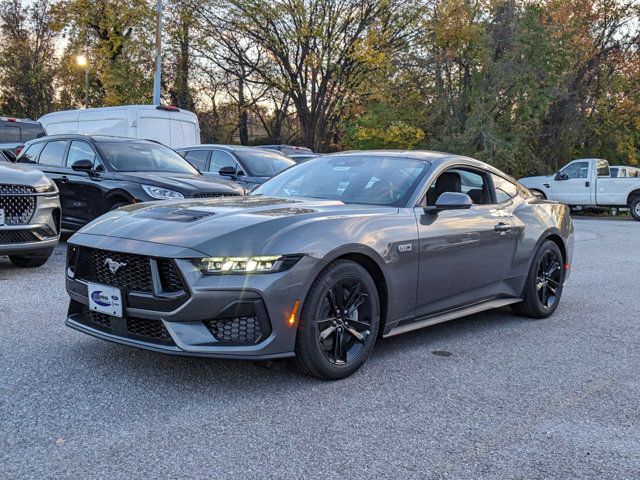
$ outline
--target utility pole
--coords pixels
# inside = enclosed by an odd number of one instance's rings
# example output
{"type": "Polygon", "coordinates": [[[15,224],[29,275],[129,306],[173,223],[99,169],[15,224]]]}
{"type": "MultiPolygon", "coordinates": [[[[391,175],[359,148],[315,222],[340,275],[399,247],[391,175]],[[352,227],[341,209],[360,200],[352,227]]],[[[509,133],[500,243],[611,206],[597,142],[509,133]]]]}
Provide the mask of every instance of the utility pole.
{"type": "Polygon", "coordinates": [[[78,66],[84,67],[85,92],[85,108],[89,108],[89,68],[88,59],[87,55],[78,55],[76,58],[76,62],[78,66]]]}
{"type": "Polygon", "coordinates": [[[162,32],[162,16],[163,4],[162,0],[157,0],[156,11],[156,42],[155,50],[156,48],[155,69],[154,80],[153,103],[155,105],[160,105],[161,101],[160,99],[161,81],[161,56],[162,40],[161,36],[162,32]]]}

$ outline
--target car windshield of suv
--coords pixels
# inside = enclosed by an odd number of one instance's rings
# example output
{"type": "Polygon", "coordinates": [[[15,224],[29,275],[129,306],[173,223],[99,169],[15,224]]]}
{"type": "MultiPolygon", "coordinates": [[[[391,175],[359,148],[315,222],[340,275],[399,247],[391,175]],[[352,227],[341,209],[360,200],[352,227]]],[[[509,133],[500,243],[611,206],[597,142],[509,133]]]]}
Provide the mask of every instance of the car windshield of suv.
{"type": "Polygon", "coordinates": [[[112,170],[124,172],[164,172],[194,174],[199,173],[191,164],[178,154],[169,148],[162,145],[149,142],[112,142],[107,141],[98,143],[100,148],[110,165],[112,170]]]}
{"type": "Polygon", "coordinates": [[[307,197],[336,200],[349,204],[362,204],[396,206],[404,205],[430,166],[429,162],[404,158],[370,156],[350,156],[321,157],[308,161],[286,171],[257,188],[252,194],[279,197],[307,197]]]}
{"type": "Polygon", "coordinates": [[[237,149],[235,153],[250,171],[255,176],[271,177],[276,175],[291,166],[297,164],[293,160],[277,152],[263,151],[257,149],[245,150],[237,149]]]}

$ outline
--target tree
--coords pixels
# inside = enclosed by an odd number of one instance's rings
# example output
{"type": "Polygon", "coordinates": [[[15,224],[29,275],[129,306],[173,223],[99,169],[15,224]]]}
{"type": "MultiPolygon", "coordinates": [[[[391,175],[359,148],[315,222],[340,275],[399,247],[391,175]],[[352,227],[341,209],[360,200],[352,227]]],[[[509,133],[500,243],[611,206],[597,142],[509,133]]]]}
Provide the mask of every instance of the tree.
{"type": "Polygon", "coordinates": [[[0,4],[0,33],[2,37],[0,44],[0,110],[3,114],[21,117],[36,118],[51,111],[54,100],[54,80],[56,72],[56,65],[54,60],[54,52],[56,36],[49,28],[50,18],[49,4],[47,0],[38,0],[25,7],[20,0],[6,0],[0,4]]]}

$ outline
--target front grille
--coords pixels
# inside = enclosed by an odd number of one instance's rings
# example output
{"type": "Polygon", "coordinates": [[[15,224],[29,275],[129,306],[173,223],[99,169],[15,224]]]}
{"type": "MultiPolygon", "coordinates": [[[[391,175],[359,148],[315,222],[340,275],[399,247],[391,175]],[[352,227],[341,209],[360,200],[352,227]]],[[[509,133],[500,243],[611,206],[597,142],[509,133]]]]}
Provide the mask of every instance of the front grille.
{"type": "Polygon", "coordinates": [[[194,194],[191,198],[209,198],[226,197],[230,197],[239,196],[242,194],[236,193],[229,193],[209,192],[204,192],[202,193],[198,193],[194,194]]]}
{"type": "Polygon", "coordinates": [[[122,337],[142,340],[151,343],[170,345],[175,345],[168,331],[162,321],[137,318],[132,317],[124,318],[115,317],[94,311],[90,311],[87,307],[83,307],[80,321],[86,325],[111,334],[122,337]]]}
{"type": "Polygon", "coordinates": [[[28,231],[20,230],[7,230],[1,231],[0,229],[0,244],[16,244],[20,243],[35,242],[39,240],[34,236],[32,232],[28,231]]]}
{"type": "Polygon", "coordinates": [[[227,319],[215,319],[206,321],[205,324],[210,333],[220,342],[242,344],[257,344],[262,338],[262,329],[258,319],[255,315],[250,317],[238,317],[227,319]]]}
{"type": "Polygon", "coordinates": [[[153,320],[134,318],[127,318],[127,330],[129,334],[146,339],[154,339],[161,343],[173,343],[170,335],[163,323],[159,320],[153,320]]]}
{"type": "Polygon", "coordinates": [[[29,195],[36,193],[33,187],[18,185],[0,185],[0,209],[4,210],[6,225],[19,225],[28,224],[31,220],[35,212],[37,200],[35,195],[29,195]]]}
{"type": "Polygon", "coordinates": [[[116,287],[125,290],[153,293],[151,269],[149,257],[87,248],[82,248],[78,264],[77,277],[93,282],[116,287]],[[109,267],[110,262],[117,262],[122,265],[114,274],[109,267]]]}

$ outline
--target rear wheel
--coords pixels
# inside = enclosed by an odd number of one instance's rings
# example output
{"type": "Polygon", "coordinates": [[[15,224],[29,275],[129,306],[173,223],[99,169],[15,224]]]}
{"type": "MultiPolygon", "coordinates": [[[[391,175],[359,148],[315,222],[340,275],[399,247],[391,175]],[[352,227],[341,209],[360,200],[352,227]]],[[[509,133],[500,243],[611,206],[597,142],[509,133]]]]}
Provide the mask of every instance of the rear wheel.
{"type": "Polygon", "coordinates": [[[354,261],[340,260],[331,264],[320,274],[311,287],[301,311],[297,338],[295,363],[303,372],[327,380],[343,379],[358,370],[367,359],[375,343],[380,319],[379,300],[375,284],[366,270],[354,261]]]}
{"type": "Polygon", "coordinates": [[[554,312],[558,305],[562,294],[564,277],[564,264],[562,254],[557,244],[551,240],[547,240],[542,244],[534,257],[525,285],[523,301],[511,307],[517,313],[528,317],[540,319],[548,317],[554,312]]]}
{"type": "Polygon", "coordinates": [[[640,197],[637,197],[631,202],[630,207],[630,211],[632,216],[636,221],[640,221],[640,197]]]}
{"type": "Polygon", "coordinates": [[[47,255],[41,256],[34,256],[30,257],[28,256],[10,255],[9,258],[12,263],[16,266],[23,268],[32,268],[39,267],[43,265],[47,262],[51,255],[51,252],[47,255]]]}

